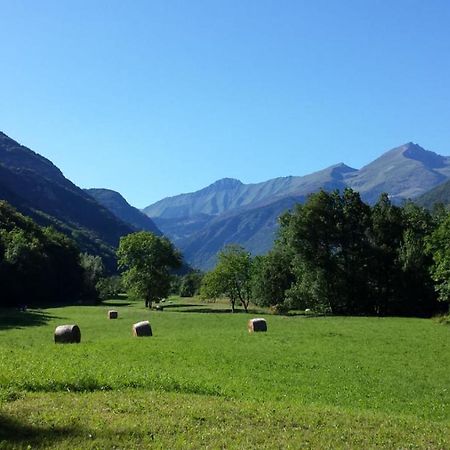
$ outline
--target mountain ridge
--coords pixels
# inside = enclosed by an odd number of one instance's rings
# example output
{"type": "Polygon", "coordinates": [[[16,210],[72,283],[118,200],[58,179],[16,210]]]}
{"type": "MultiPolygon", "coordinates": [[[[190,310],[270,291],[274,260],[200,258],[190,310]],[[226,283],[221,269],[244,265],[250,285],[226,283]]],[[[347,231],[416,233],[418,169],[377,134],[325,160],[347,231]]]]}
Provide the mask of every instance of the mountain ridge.
{"type": "Polygon", "coordinates": [[[355,169],[342,162],[313,173],[302,176],[279,177],[258,183],[245,184],[238,180],[226,178],[217,181],[197,191],[163,199],[146,207],[142,211],[154,220],[163,232],[174,240],[175,244],[184,252],[187,260],[201,268],[212,268],[215,252],[219,247],[231,242],[240,244],[257,254],[267,251],[268,243],[276,234],[278,216],[298,202],[304,202],[308,195],[321,189],[329,191],[349,187],[359,192],[363,200],[372,204],[376,202],[382,192],[387,192],[395,203],[399,203],[408,198],[415,198],[450,178],[450,157],[439,155],[411,142],[402,145],[389,150],[359,169],[355,169]],[[248,236],[249,229],[253,229],[253,236],[248,236]],[[249,222],[251,218],[256,221],[253,225],[249,222]]]}
{"type": "Polygon", "coordinates": [[[145,230],[146,231],[150,231],[157,235],[161,236],[162,232],[158,228],[152,220],[138,209],[130,205],[122,195],[116,191],[104,188],[89,188],[83,190],[100,204],[106,208],[125,223],[131,225],[135,231],[145,230]]]}
{"type": "Polygon", "coordinates": [[[32,217],[38,224],[46,226],[51,225],[77,242],[81,250],[94,254],[102,255],[110,272],[115,270],[115,249],[121,236],[131,233],[134,229],[118,218],[63,175],[62,171],[49,160],[14,140],[1,131],[0,138],[0,197],[6,200],[21,212],[32,217]]]}

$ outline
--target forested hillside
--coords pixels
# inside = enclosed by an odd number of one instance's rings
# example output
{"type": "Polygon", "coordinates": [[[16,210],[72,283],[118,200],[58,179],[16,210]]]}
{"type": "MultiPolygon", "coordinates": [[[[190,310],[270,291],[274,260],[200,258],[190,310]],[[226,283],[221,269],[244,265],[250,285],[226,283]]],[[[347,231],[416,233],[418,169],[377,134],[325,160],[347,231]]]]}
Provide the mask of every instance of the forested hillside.
{"type": "Polygon", "coordinates": [[[5,201],[0,201],[0,277],[1,287],[0,306],[10,306],[22,304],[35,305],[44,305],[69,303],[81,297],[84,287],[83,268],[81,267],[79,250],[75,244],[63,234],[57,232],[51,227],[41,228],[30,219],[19,213],[5,201]]]}
{"type": "Polygon", "coordinates": [[[111,270],[115,270],[115,260],[114,249],[118,244],[120,237],[134,231],[133,227],[120,220],[81,189],[65,178],[61,171],[48,160],[29,149],[19,144],[4,134],[0,132],[0,198],[6,200],[25,214],[29,215],[42,225],[51,225],[75,240],[83,251],[100,255],[104,258],[107,265],[111,270]]]}

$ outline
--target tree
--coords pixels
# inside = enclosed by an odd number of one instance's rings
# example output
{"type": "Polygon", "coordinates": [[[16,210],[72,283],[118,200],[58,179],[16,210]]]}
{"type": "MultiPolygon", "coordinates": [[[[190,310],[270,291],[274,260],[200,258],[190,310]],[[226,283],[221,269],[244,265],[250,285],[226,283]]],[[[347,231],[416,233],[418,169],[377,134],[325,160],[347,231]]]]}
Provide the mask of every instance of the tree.
{"type": "Polygon", "coordinates": [[[81,253],[80,256],[80,263],[83,270],[84,281],[85,289],[85,297],[97,299],[99,296],[99,291],[97,285],[103,276],[105,271],[105,268],[101,257],[88,254],[89,253],[81,253]]]}
{"type": "Polygon", "coordinates": [[[73,241],[50,227],[44,228],[40,227],[29,218],[19,213],[6,202],[0,200],[0,277],[2,288],[0,299],[1,306],[10,306],[22,304],[43,305],[55,303],[66,303],[78,299],[82,290],[82,271],[79,258],[79,250],[73,241]]]}
{"type": "Polygon", "coordinates": [[[256,256],[253,261],[252,282],[252,294],[253,300],[257,305],[264,306],[270,306],[281,305],[285,302],[286,292],[291,286],[295,278],[291,269],[291,256],[285,251],[279,250],[276,248],[264,256],[256,256]]]}
{"type": "Polygon", "coordinates": [[[251,255],[243,248],[237,245],[227,245],[218,255],[218,263],[214,270],[206,274],[203,280],[201,292],[203,297],[216,298],[221,295],[225,295],[229,298],[232,311],[234,314],[236,302],[239,302],[247,313],[251,297],[252,286],[251,282],[252,260],[251,255]]]}
{"type": "Polygon", "coordinates": [[[192,297],[199,293],[200,288],[203,276],[202,272],[196,271],[187,274],[183,276],[181,282],[179,290],[179,295],[182,297],[192,297]]]}
{"type": "Polygon", "coordinates": [[[438,295],[438,299],[443,302],[450,303],[450,213],[446,217],[427,239],[426,245],[428,253],[432,256],[433,263],[430,269],[431,276],[435,282],[435,288],[438,295]]]}
{"type": "Polygon", "coordinates": [[[123,270],[123,280],[124,284],[130,291],[136,295],[144,298],[146,308],[151,306],[153,301],[158,302],[169,294],[171,278],[170,270],[180,267],[182,259],[180,253],[175,249],[173,245],[167,238],[157,236],[149,231],[140,231],[142,232],[133,233],[121,238],[117,252],[119,269],[123,270]]]}
{"type": "Polygon", "coordinates": [[[96,284],[96,289],[99,297],[102,301],[108,298],[117,298],[122,291],[123,287],[122,285],[122,281],[121,277],[116,275],[117,276],[104,277],[100,278],[100,279],[96,284]]]}

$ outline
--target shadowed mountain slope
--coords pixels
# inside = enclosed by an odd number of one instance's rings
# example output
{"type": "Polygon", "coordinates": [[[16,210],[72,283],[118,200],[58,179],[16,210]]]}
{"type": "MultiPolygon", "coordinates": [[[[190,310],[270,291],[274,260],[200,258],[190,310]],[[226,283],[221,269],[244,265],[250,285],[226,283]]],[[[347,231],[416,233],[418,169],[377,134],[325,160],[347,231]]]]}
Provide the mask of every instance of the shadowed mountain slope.
{"type": "Polygon", "coordinates": [[[132,227],[117,218],[109,211],[98,203],[89,195],[65,178],[61,171],[47,159],[27,148],[0,132],[0,196],[25,214],[30,215],[41,225],[52,225],[76,240],[82,250],[103,256],[110,269],[115,267],[114,258],[114,248],[118,243],[120,237],[134,231],[132,227]]]}
{"type": "Polygon", "coordinates": [[[85,189],[85,192],[95,199],[97,202],[106,208],[118,218],[127,224],[132,226],[135,231],[145,230],[146,231],[150,231],[157,235],[161,235],[161,232],[152,220],[138,209],[130,205],[121,194],[113,190],[97,188],[93,188],[89,189],[85,189]]]}
{"type": "Polygon", "coordinates": [[[419,197],[414,201],[419,205],[425,207],[432,210],[435,204],[442,204],[446,206],[450,206],[450,179],[432,189],[419,197]]]}

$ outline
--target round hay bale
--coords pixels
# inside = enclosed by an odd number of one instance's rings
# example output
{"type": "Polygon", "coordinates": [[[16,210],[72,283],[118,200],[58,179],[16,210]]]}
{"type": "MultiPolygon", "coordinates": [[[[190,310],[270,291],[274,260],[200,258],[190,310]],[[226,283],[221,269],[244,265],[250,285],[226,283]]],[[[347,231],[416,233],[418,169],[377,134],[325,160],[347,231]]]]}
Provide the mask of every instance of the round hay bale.
{"type": "Polygon", "coordinates": [[[111,319],[117,319],[118,317],[118,312],[115,310],[109,310],[108,313],[108,318],[111,319]]]}
{"type": "Polygon", "coordinates": [[[248,322],[248,329],[249,333],[256,332],[266,332],[267,330],[267,323],[265,319],[263,318],[253,318],[255,319],[250,319],[248,322]]]}
{"type": "Polygon", "coordinates": [[[137,323],[133,324],[132,328],[133,336],[139,337],[146,336],[152,336],[152,330],[149,321],[142,321],[137,323]]]}
{"type": "Polygon", "coordinates": [[[80,343],[81,338],[81,334],[80,329],[77,325],[73,324],[74,325],[61,325],[56,328],[54,334],[54,339],[55,343],[80,343]]]}

